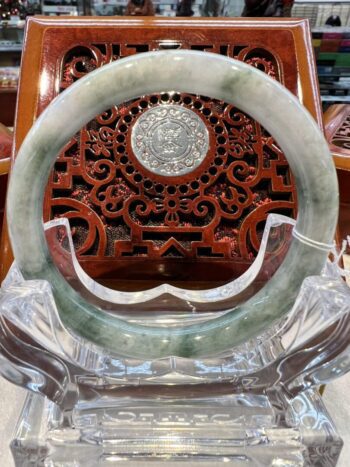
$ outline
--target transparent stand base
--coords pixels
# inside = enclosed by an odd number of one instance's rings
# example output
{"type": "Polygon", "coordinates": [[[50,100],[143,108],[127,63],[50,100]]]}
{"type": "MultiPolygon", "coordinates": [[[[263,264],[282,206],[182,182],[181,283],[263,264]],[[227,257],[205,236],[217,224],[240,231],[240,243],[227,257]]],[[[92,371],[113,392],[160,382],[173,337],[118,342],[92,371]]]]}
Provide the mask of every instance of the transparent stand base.
{"type": "Polygon", "coordinates": [[[227,464],[250,466],[335,466],[343,444],[317,392],[309,390],[291,400],[271,401],[275,397],[250,394],[192,398],[164,398],[142,399],[126,397],[109,399],[108,397],[93,405],[80,403],[74,409],[71,420],[65,420],[55,404],[38,395],[28,394],[11,447],[16,467],[43,466],[57,467],[127,466],[140,467],[180,465],[213,466],[227,464]]]}
{"type": "MultiPolygon", "coordinates": [[[[222,353],[189,358],[172,355],[162,358],[135,359],[92,344],[63,325],[48,281],[26,281],[14,263],[0,290],[0,374],[10,381],[31,391],[26,400],[11,447],[17,467],[72,467],[181,465],[214,467],[223,463],[248,466],[335,466],[343,444],[316,390],[350,370],[350,290],[343,279],[346,273],[339,268],[337,252],[333,251],[333,259],[328,261],[321,275],[306,277],[290,311],[261,334],[222,353]]],[[[204,290],[179,289],[166,284],[141,294],[109,290],[87,277],[75,259],[68,221],[53,222],[46,227],[51,249],[70,282],[105,312],[113,313],[133,322],[168,327],[200,322],[225,313],[274,274],[282,260],[292,237],[293,221],[277,215],[269,216],[262,243],[263,247],[253,265],[241,276],[225,286],[204,290]]]]}

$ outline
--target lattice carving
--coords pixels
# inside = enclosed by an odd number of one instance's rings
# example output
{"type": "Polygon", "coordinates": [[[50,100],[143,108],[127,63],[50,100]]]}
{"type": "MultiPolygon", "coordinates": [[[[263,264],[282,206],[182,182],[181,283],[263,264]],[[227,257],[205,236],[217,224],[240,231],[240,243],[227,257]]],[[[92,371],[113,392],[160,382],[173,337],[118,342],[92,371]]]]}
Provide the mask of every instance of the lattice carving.
{"type": "Polygon", "coordinates": [[[333,136],[331,140],[331,143],[338,147],[350,150],[350,115],[348,115],[343,121],[333,136]]]}
{"type": "MultiPolygon", "coordinates": [[[[117,260],[129,258],[158,259],[193,259],[252,260],[257,252],[266,217],[269,212],[280,212],[291,216],[295,216],[295,193],[288,165],[283,154],[274,140],[260,125],[238,109],[222,101],[213,100],[206,96],[172,93],[163,93],[139,98],[111,109],[98,116],[67,144],[57,161],[47,193],[47,201],[52,217],[67,216],[71,222],[75,244],[79,258],[107,258],[117,260]],[[136,160],[131,147],[130,134],[135,121],[143,112],[165,103],[181,105],[195,112],[207,124],[210,140],[210,148],[204,163],[192,173],[179,177],[162,177],[148,171],[136,160]]],[[[185,42],[171,42],[154,41],[147,44],[101,44],[79,45],[67,51],[62,60],[60,92],[87,73],[114,60],[133,54],[161,48],[185,48],[215,52],[242,60],[258,68],[279,81],[283,81],[280,61],[272,52],[259,47],[215,44],[198,46],[185,42]]]]}

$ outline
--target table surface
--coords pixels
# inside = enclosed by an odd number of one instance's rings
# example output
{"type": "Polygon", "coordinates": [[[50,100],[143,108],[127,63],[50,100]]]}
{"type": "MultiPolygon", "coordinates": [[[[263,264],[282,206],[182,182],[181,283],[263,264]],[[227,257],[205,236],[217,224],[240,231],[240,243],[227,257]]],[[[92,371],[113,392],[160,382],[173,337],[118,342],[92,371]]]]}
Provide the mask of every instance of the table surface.
{"type": "MultiPolygon", "coordinates": [[[[327,386],[323,397],[326,406],[333,419],[344,442],[344,446],[338,463],[338,467],[349,467],[350,451],[350,425],[349,421],[350,413],[350,373],[327,386]]],[[[0,378],[0,418],[1,422],[0,429],[0,467],[13,467],[14,465],[9,448],[9,443],[13,435],[15,424],[20,412],[25,397],[26,391],[11,384],[2,378],[0,378]]]]}

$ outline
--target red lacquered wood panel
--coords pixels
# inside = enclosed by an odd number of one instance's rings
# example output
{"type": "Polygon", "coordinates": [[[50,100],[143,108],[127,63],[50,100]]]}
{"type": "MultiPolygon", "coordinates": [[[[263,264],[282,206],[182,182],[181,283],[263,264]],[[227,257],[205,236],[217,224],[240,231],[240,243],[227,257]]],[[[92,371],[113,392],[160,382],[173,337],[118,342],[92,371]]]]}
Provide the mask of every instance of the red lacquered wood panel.
{"type": "MultiPolygon", "coordinates": [[[[155,283],[165,281],[225,281],[243,273],[256,256],[266,217],[272,211],[292,216],[296,214],[295,186],[288,165],[276,142],[260,125],[234,106],[202,96],[173,93],[169,90],[161,94],[143,96],[106,111],[84,127],[70,142],[61,153],[48,184],[44,209],[45,220],[65,215],[70,219],[79,260],[87,272],[95,278],[128,279],[129,284],[141,280],[155,283]],[[146,111],[164,103],[181,105],[195,112],[207,127],[210,137],[210,148],[204,162],[192,173],[183,177],[163,177],[150,173],[136,161],[130,143],[130,134],[137,119],[146,111]]],[[[303,20],[211,19],[117,18],[33,18],[28,21],[22,66],[16,127],[16,153],[31,124],[55,96],[87,73],[105,64],[123,57],[152,50],[182,48],[207,51],[235,58],[258,68],[282,83],[301,100],[321,126],[321,111],[308,23],[303,20]]],[[[4,258],[4,273],[11,258],[4,258]]]]}

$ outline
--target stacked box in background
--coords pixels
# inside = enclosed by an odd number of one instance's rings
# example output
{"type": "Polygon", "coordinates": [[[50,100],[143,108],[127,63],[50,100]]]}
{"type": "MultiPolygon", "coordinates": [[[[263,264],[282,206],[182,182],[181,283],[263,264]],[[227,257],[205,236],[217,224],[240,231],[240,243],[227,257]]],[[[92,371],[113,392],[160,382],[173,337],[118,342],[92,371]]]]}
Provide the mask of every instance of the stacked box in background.
{"type": "Polygon", "coordinates": [[[320,86],[321,95],[323,100],[329,102],[350,102],[350,28],[331,28],[320,28],[314,29],[312,34],[320,86]]]}

